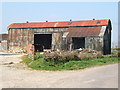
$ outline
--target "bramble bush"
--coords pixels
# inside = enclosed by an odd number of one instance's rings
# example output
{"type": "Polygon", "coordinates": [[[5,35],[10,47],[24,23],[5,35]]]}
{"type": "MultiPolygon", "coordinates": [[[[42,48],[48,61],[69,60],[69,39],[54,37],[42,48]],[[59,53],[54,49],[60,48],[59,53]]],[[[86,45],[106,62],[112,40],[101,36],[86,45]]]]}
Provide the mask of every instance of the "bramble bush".
{"type": "Polygon", "coordinates": [[[48,61],[59,62],[67,62],[71,60],[79,60],[78,53],[74,52],[68,53],[70,52],[63,52],[57,53],[59,52],[55,52],[51,53],[46,53],[44,59],[44,60],[48,61]]]}
{"type": "Polygon", "coordinates": [[[28,65],[28,67],[33,68],[31,69],[42,70],[67,70],[82,69],[88,67],[99,65],[105,65],[119,62],[120,59],[117,58],[119,58],[118,55],[113,54],[111,55],[102,55],[102,53],[98,51],[96,52],[81,52],[83,53],[74,51],[70,52],[61,51],[59,52],[55,52],[40,54],[41,53],[36,53],[34,57],[34,60],[29,59],[28,56],[25,56],[21,59],[23,59],[22,63],[24,63],[28,65]]]}
{"type": "Polygon", "coordinates": [[[74,60],[75,61],[82,60],[86,59],[84,60],[88,59],[86,60],[91,59],[102,58],[102,53],[101,52],[93,53],[79,53],[75,51],[71,51],[73,52],[58,52],[46,53],[44,59],[44,60],[49,61],[57,62],[61,62],[65,63],[63,62],[73,61],[74,60]]]}

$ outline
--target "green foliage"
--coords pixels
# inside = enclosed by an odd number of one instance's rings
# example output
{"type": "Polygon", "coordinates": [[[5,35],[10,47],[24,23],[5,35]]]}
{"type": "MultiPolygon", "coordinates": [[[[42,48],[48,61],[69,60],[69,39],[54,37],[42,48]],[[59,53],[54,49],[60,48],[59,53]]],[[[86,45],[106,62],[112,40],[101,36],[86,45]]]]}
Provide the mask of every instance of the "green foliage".
{"type": "Polygon", "coordinates": [[[55,52],[57,53],[47,53],[44,58],[45,61],[53,63],[54,65],[59,63],[63,63],[74,60],[79,60],[78,53],[72,52],[73,53],[63,52],[59,53],[55,52]]]}
{"type": "Polygon", "coordinates": [[[120,48],[112,48],[112,50],[120,50],[120,48]]]}
{"type": "Polygon", "coordinates": [[[54,62],[54,64],[61,62],[65,63],[66,62],[71,61],[75,60],[73,61],[77,60],[75,61],[81,60],[94,59],[98,58],[102,58],[103,57],[101,52],[93,53],[80,53],[73,51],[75,52],[63,52],[57,53],[59,52],[49,53],[45,54],[44,60],[51,62],[54,62]]]}
{"type": "Polygon", "coordinates": [[[27,57],[29,56],[26,55],[22,57],[22,59],[21,63],[24,63],[28,65],[28,64],[32,62],[32,60],[27,57]]]}
{"type": "Polygon", "coordinates": [[[92,53],[83,53],[79,54],[80,61],[81,60],[86,60],[91,59],[102,58],[103,57],[101,53],[94,53],[96,54],[92,53]]]}
{"type": "Polygon", "coordinates": [[[75,70],[79,69],[83,69],[88,67],[100,65],[104,65],[116,63],[118,62],[118,58],[113,58],[115,57],[111,58],[106,58],[98,59],[90,60],[76,61],[71,61],[64,64],[65,68],[65,69],[70,70],[72,70],[77,69],[75,70]]]}
{"type": "Polygon", "coordinates": [[[110,53],[114,54],[118,53],[118,50],[115,50],[110,53]]]}
{"type": "MultiPolygon", "coordinates": [[[[54,70],[52,71],[57,70],[72,70],[83,69],[89,67],[100,65],[105,65],[109,64],[118,63],[118,60],[120,63],[120,58],[118,57],[107,57],[92,59],[88,58],[90,59],[79,60],[75,61],[77,60],[71,60],[65,59],[59,60],[59,56],[56,60],[56,55],[53,61],[51,58],[46,60],[45,61],[45,57],[44,55],[39,57],[37,58],[39,59],[31,60],[25,56],[22,58],[23,60],[22,62],[28,65],[28,67],[33,68],[31,69],[42,70],[54,70]],[[61,61],[64,60],[66,61],[61,61]]],[[[63,57],[65,58],[69,56],[67,56],[67,55],[63,57]]],[[[72,57],[75,55],[71,56],[72,57]]],[[[63,53],[62,54],[63,56],[63,53]]]]}
{"type": "Polygon", "coordinates": [[[44,54],[40,55],[40,53],[35,53],[34,58],[34,60],[37,60],[44,57],[44,54]]]}
{"type": "Polygon", "coordinates": [[[109,58],[114,57],[118,57],[118,53],[113,53],[115,54],[103,55],[103,57],[108,57],[109,58]]]}

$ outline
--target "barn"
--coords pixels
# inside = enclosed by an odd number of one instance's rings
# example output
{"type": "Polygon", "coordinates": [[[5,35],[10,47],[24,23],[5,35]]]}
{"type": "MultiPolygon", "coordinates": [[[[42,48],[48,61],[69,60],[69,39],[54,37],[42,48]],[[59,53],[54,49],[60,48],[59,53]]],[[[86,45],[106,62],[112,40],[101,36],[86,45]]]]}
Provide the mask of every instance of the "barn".
{"type": "Polygon", "coordinates": [[[94,20],[89,20],[71,21],[73,20],[68,21],[50,22],[47,21],[43,22],[28,22],[28,21],[25,23],[14,23],[10,24],[7,28],[8,29],[9,41],[9,50],[14,49],[19,47],[24,48],[29,44],[33,44],[35,47],[35,52],[39,51],[37,52],[43,51],[43,47],[44,49],[59,50],[73,50],[81,48],[88,48],[96,50],[99,50],[103,52],[103,54],[110,54],[111,52],[111,29],[112,31],[111,23],[110,19],[97,20],[93,19],[94,20]]]}
{"type": "Polygon", "coordinates": [[[9,44],[8,39],[8,34],[0,34],[0,51],[4,51],[8,50],[8,42],[9,44]]]}

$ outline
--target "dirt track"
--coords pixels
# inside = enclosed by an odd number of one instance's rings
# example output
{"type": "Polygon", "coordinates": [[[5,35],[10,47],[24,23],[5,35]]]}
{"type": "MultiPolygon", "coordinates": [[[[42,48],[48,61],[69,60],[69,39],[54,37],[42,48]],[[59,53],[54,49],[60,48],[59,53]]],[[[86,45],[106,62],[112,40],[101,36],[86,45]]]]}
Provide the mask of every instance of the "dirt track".
{"type": "Polygon", "coordinates": [[[103,66],[86,69],[82,70],[66,71],[40,71],[28,69],[25,65],[18,63],[22,60],[19,58],[23,55],[12,55],[7,54],[1,55],[3,53],[0,53],[0,88],[117,88],[118,86],[118,65],[116,64],[103,66]],[[8,64],[12,62],[14,63],[12,64],[8,64]]]}

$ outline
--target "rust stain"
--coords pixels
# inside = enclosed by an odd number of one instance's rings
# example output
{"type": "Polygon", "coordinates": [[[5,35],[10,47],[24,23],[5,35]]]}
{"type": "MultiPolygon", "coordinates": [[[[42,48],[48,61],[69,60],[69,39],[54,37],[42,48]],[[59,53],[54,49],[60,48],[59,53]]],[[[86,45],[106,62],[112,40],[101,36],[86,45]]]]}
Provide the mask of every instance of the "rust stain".
{"type": "Polygon", "coordinates": [[[9,25],[8,28],[33,28],[48,27],[64,27],[79,26],[95,26],[104,25],[108,25],[108,22],[111,20],[107,19],[105,20],[90,20],[76,21],[69,21],[55,22],[39,22],[31,23],[33,22],[29,23],[14,23],[9,25]],[[100,23],[96,23],[99,21],[100,21],[100,23]]]}
{"type": "Polygon", "coordinates": [[[99,36],[99,35],[101,28],[102,27],[70,27],[70,29],[69,27],[67,31],[69,32],[67,36],[68,37],[94,37],[99,36]]]}

